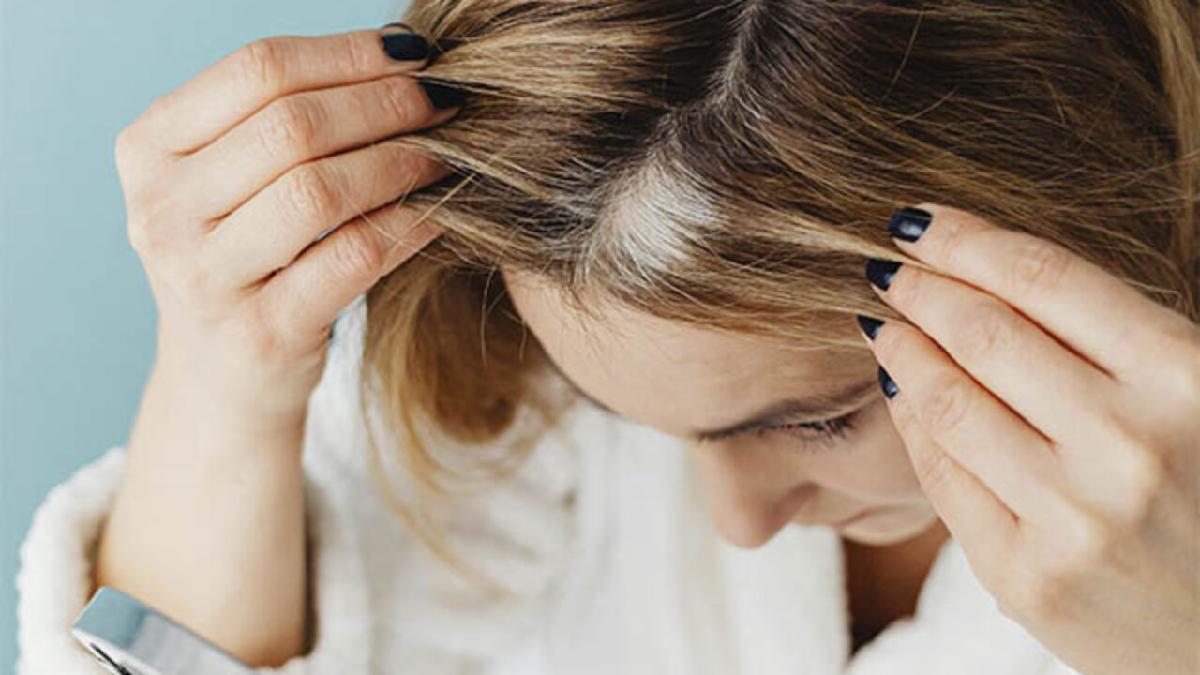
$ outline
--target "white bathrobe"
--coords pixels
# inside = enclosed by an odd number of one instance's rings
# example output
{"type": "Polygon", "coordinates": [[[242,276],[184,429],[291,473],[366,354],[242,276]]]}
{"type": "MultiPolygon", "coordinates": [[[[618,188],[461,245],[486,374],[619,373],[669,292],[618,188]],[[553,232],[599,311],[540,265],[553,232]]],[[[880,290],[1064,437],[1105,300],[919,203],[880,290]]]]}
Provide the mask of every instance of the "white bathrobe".
{"type": "MultiPolygon", "coordinates": [[[[831,528],[790,525],[759,549],[743,550],[724,543],[713,531],[684,447],[666,435],[623,421],[582,403],[539,446],[513,479],[458,501],[450,520],[454,551],[519,592],[515,601],[486,601],[421,546],[371,486],[364,433],[367,423],[357,413],[356,381],[366,307],[361,298],[340,317],[324,377],[312,396],[304,453],[316,625],[314,649],[267,673],[354,675],[372,673],[535,675],[642,673],[658,675],[887,675],[1077,675],[997,609],[994,598],[978,582],[953,538],[943,546],[921,590],[915,617],[897,620],[849,660],[849,623],[840,540],[831,528]]],[[[21,551],[18,673],[64,675],[104,672],[67,632],[89,597],[95,542],[122,473],[125,449],[118,445],[52,490],[39,508],[21,551]]]]}

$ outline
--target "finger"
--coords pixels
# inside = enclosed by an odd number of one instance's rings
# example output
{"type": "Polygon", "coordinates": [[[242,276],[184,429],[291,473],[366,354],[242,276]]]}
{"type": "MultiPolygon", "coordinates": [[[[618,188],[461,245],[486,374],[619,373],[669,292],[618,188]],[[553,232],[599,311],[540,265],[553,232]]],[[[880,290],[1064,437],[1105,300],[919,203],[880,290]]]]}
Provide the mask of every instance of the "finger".
{"type": "Polygon", "coordinates": [[[295,312],[296,308],[304,310],[296,315],[274,317],[277,322],[286,322],[303,334],[324,335],[339,312],[356,297],[370,288],[383,276],[414,255],[437,237],[440,231],[431,218],[421,219],[425,209],[387,205],[346,223],[310,247],[293,263],[268,280],[261,291],[262,305],[275,311],[295,312]]]}
{"type": "Polygon", "coordinates": [[[177,89],[157,99],[130,127],[130,132],[152,140],[166,153],[187,154],[207,144],[276,98],[301,91],[378,78],[386,75],[417,70],[426,65],[427,41],[390,24],[381,29],[362,30],[322,36],[275,36],[251,42],[217,62],[177,89]],[[417,58],[397,60],[389,56],[382,39],[386,34],[392,54],[417,58]]]}
{"type": "MultiPolygon", "coordinates": [[[[924,494],[966,556],[976,577],[988,588],[995,588],[1009,569],[1015,542],[1022,523],[981,480],[965,469],[924,430],[904,391],[886,399],[890,414],[903,443],[924,494]]],[[[892,381],[882,366],[879,372],[880,383],[886,394],[892,381]]]]}
{"type": "Polygon", "coordinates": [[[1095,439],[1088,427],[1077,422],[1102,409],[1106,401],[1113,400],[1117,384],[1108,375],[1066,348],[998,298],[955,279],[907,265],[871,260],[866,269],[875,291],[947,352],[956,364],[1039,431],[1060,444],[1073,443],[1086,448],[1095,439]]]}
{"type": "Polygon", "coordinates": [[[367,82],[301,93],[276,100],[211,144],[181,161],[181,171],[194,177],[194,184],[205,184],[204,193],[192,196],[201,213],[214,217],[225,215],[256,193],[260,189],[296,165],[375,141],[444,122],[455,114],[455,109],[436,110],[417,81],[404,75],[367,82]]]}
{"type": "Polygon", "coordinates": [[[902,322],[888,321],[880,328],[871,343],[879,363],[898,385],[907,405],[925,434],[960,466],[984,483],[1017,517],[1039,520],[1058,511],[1061,467],[1051,443],[957,366],[938,346],[916,328],[902,322]]]}
{"type": "Polygon", "coordinates": [[[299,166],[278,179],[225,219],[209,234],[205,254],[209,265],[220,266],[224,271],[224,282],[239,288],[254,283],[289,263],[322,232],[449,175],[450,171],[445,165],[398,142],[384,141],[363,148],[299,166]]]}
{"type": "Polygon", "coordinates": [[[1111,273],[1060,245],[1034,235],[1002,229],[969,212],[925,202],[918,207],[931,215],[929,223],[918,213],[902,210],[893,216],[892,233],[898,248],[936,269],[990,293],[1013,306],[1073,350],[1118,379],[1128,381],[1137,377],[1164,349],[1163,335],[1188,336],[1195,342],[1197,329],[1180,315],[1152,301],[1111,273]]]}

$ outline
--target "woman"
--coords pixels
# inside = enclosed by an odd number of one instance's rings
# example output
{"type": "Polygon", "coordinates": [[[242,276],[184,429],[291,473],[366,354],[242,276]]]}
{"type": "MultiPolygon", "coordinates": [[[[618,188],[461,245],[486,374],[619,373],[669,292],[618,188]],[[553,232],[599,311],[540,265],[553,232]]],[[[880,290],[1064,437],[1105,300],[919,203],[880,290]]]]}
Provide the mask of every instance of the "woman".
{"type": "Polygon", "coordinates": [[[32,673],[85,667],[64,629],[98,582],[138,595],[263,671],[311,672],[1186,673],[1197,667],[1197,427],[1200,387],[1196,244],[1200,99],[1195,5],[1181,1],[852,3],[433,0],[415,3],[381,41],[375,32],[254,42],[156,103],[117,140],[133,243],[145,264],[161,313],[159,355],[128,444],[82,470],[42,505],[23,552],[22,665],[32,673]],[[327,360],[329,322],[357,298],[338,321],[327,360]]]}

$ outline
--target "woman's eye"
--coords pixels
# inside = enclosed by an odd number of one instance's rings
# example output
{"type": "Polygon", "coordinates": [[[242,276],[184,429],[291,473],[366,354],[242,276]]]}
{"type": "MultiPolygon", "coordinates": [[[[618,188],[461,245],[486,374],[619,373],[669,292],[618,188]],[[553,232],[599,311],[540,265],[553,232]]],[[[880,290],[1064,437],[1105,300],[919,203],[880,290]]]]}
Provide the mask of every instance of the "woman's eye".
{"type": "Polygon", "coordinates": [[[797,437],[803,444],[818,445],[826,445],[839,438],[844,438],[853,427],[855,415],[860,411],[856,410],[836,417],[818,421],[775,425],[748,429],[727,431],[700,439],[704,444],[723,439],[750,434],[761,439],[768,434],[780,432],[797,437]]]}
{"type": "Polygon", "coordinates": [[[853,426],[852,421],[854,412],[821,421],[779,425],[759,429],[754,432],[759,438],[768,433],[780,431],[799,436],[804,441],[828,441],[838,438],[844,438],[846,434],[853,426]]]}

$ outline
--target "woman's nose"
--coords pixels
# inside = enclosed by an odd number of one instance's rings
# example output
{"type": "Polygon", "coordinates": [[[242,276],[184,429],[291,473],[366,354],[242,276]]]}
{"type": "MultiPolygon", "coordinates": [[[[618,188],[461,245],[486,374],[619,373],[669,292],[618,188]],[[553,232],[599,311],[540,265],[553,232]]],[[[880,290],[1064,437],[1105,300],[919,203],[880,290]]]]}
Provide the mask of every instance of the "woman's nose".
{"type": "Polygon", "coordinates": [[[693,453],[716,531],[729,543],[742,548],[756,548],[764,544],[789,522],[791,517],[812,495],[816,485],[796,480],[795,466],[780,466],[777,459],[771,461],[770,453],[756,453],[750,449],[699,448],[693,453]]]}

